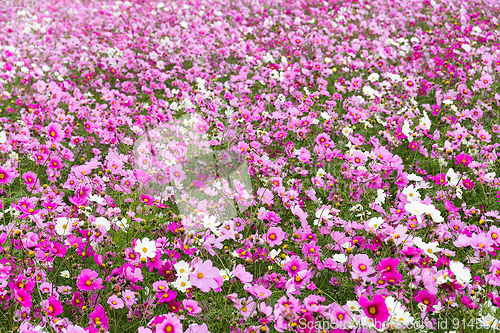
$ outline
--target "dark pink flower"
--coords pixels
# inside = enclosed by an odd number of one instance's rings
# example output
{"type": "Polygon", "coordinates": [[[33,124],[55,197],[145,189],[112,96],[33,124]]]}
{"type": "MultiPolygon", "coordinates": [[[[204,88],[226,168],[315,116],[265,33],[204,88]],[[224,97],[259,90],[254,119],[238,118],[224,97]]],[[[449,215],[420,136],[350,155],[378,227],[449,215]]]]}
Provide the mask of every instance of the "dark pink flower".
{"type": "Polygon", "coordinates": [[[32,298],[30,293],[23,289],[14,289],[14,293],[15,299],[21,306],[28,308],[32,306],[32,298]]]}
{"type": "Polygon", "coordinates": [[[50,316],[57,316],[63,312],[63,308],[61,302],[57,300],[55,296],[51,296],[46,300],[44,302],[44,311],[50,316]]]}
{"type": "Polygon", "coordinates": [[[98,277],[98,273],[92,270],[88,269],[84,269],[79,276],[78,279],[77,285],[80,290],[84,291],[88,291],[101,289],[105,288],[102,285],[102,279],[98,277]]]}
{"type": "Polygon", "coordinates": [[[462,182],[465,187],[469,190],[473,188],[474,186],[474,182],[468,178],[464,178],[462,182]]]}
{"type": "Polygon", "coordinates": [[[467,154],[463,153],[455,157],[456,161],[455,164],[462,164],[466,166],[468,166],[473,160],[472,156],[471,156],[467,154]]]}
{"type": "Polygon", "coordinates": [[[4,185],[10,183],[13,178],[13,176],[12,172],[11,172],[6,169],[2,167],[0,167],[0,184],[4,185]]]}
{"type": "Polygon", "coordinates": [[[106,329],[107,329],[109,328],[108,323],[108,317],[103,307],[100,304],[96,306],[94,311],[89,314],[89,319],[92,327],[98,328],[102,327],[106,329]]]}
{"type": "Polygon", "coordinates": [[[436,295],[435,295],[431,293],[426,290],[422,290],[421,289],[415,298],[416,301],[423,304],[427,306],[428,309],[431,309],[436,299],[436,295]]]}
{"type": "Polygon", "coordinates": [[[381,274],[381,279],[392,283],[396,283],[402,280],[402,276],[397,270],[397,266],[399,265],[400,261],[399,259],[393,259],[389,257],[382,260],[380,262],[377,268],[381,274]]]}
{"type": "Polygon", "coordinates": [[[362,296],[359,300],[359,304],[363,309],[365,313],[369,318],[373,319],[375,324],[377,328],[381,328],[382,323],[386,321],[390,316],[389,311],[385,302],[385,298],[381,295],[375,295],[371,301],[366,297],[362,296]]]}

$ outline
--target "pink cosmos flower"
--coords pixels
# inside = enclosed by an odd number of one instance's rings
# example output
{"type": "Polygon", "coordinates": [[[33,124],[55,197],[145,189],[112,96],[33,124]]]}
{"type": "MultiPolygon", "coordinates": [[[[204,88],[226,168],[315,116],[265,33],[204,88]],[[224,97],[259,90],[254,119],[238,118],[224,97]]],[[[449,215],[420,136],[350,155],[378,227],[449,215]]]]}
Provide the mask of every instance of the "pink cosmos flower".
{"type": "Polygon", "coordinates": [[[286,235],[286,233],[280,228],[282,227],[270,227],[266,235],[266,240],[268,243],[270,247],[274,247],[276,245],[281,245],[286,235]]]}
{"type": "Polygon", "coordinates": [[[242,299],[241,301],[242,307],[240,308],[240,312],[242,316],[246,319],[251,316],[255,314],[257,314],[256,313],[255,309],[257,305],[256,303],[251,296],[246,299],[242,299]]]}
{"type": "Polygon", "coordinates": [[[64,131],[62,128],[61,124],[57,123],[53,123],[49,124],[46,130],[51,141],[54,142],[58,142],[62,141],[65,135],[64,131]]]}
{"type": "Polygon", "coordinates": [[[481,129],[477,135],[478,135],[478,138],[487,143],[491,142],[491,134],[489,134],[486,130],[482,129],[481,129]]]}
{"type": "Polygon", "coordinates": [[[492,260],[491,261],[491,266],[489,270],[491,273],[486,276],[486,279],[487,283],[493,286],[500,286],[500,260],[494,259],[492,260]]]}
{"type": "Polygon", "coordinates": [[[184,299],[182,302],[184,309],[186,309],[187,313],[190,315],[194,316],[194,315],[202,312],[202,310],[200,306],[199,308],[198,302],[194,300],[184,299]]]}
{"type": "Polygon", "coordinates": [[[163,321],[156,326],[156,333],[183,333],[183,327],[181,321],[175,316],[169,313],[169,314],[165,315],[163,321]]]}
{"type": "Polygon", "coordinates": [[[446,178],[446,174],[442,173],[441,174],[437,174],[437,175],[433,177],[434,182],[438,185],[442,186],[447,184],[446,178]]]}
{"type": "Polygon", "coordinates": [[[136,298],[135,293],[130,290],[125,290],[122,297],[126,306],[129,307],[130,307],[136,303],[136,298]]]}
{"type": "Polygon", "coordinates": [[[257,285],[249,286],[251,285],[247,285],[243,288],[251,294],[259,299],[265,299],[271,296],[272,292],[264,286],[262,285],[257,285]]]}
{"type": "Polygon", "coordinates": [[[380,262],[377,268],[378,271],[381,272],[381,279],[393,283],[398,282],[402,280],[402,276],[397,270],[397,266],[399,265],[400,261],[399,259],[393,259],[389,257],[382,260],[380,262]]]}
{"type": "Polygon", "coordinates": [[[370,258],[365,254],[356,254],[353,258],[352,263],[352,267],[354,275],[364,276],[368,276],[374,272],[374,270],[372,266],[373,260],[370,258]]]}
{"type": "Polygon", "coordinates": [[[257,194],[263,203],[266,204],[271,205],[273,202],[273,198],[274,196],[271,190],[264,188],[260,188],[257,190],[257,194]]]}
{"type": "Polygon", "coordinates": [[[465,188],[469,190],[473,188],[474,186],[474,182],[468,178],[465,178],[462,180],[462,184],[466,187],[465,188]]]}
{"type": "Polygon", "coordinates": [[[25,181],[25,183],[24,183],[27,187],[30,190],[35,187],[35,184],[39,185],[40,182],[39,181],[37,175],[33,172],[29,171],[29,172],[24,173],[22,177],[25,181]]]}
{"type": "Polygon", "coordinates": [[[467,154],[463,153],[455,157],[456,161],[455,164],[462,164],[466,166],[468,166],[473,160],[472,156],[471,156],[467,154]]]}
{"type": "Polygon", "coordinates": [[[124,303],[123,300],[116,295],[111,295],[113,296],[109,297],[107,302],[109,305],[111,307],[115,309],[119,309],[124,307],[124,303]]]}
{"type": "Polygon", "coordinates": [[[373,298],[371,302],[367,297],[362,296],[359,300],[359,304],[363,309],[365,313],[369,318],[373,319],[374,323],[379,330],[382,326],[382,322],[383,324],[390,316],[389,311],[385,302],[385,298],[381,295],[376,294],[373,298]]]}
{"type": "Polygon", "coordinates": [[[467,296],[462,296],[461,300],[462,304],[469,308],[474,310],[479,308],[479,305],[470,298],[467,296]]]}
{"type": "Polygon", "coordinates": [[[350,158],[350,162],[353,163],[354,166],[360,166],[364,164],[367,159],[366,155],[363,152],[359,151],[355,151],[351,157],[350,158]]]}
{"type": "Polygon", "coordinates": [[[345,325],[351,322],[352,318],[353,318],[353,314],[349,311],[347,306],[344,308],[339,305],[340,304],[334,303],[333,303],[329,310],[331,318],[332,318],[333,322],[339,324],[339,326],[345,325]]]}
{"type": "Polygon", "coordinates": [[[193,324],[189,326],[185,333],[209,333],[209,331],[207,325],[204,323],[200,325],[198,324],[193,324]]]}
{"type": "Polygon", "coordinates": [[[214,268],[211,259],[203,262],[198,262],[194,264],[194,271],[190,275],[190,281],[192,285],[199,288],[202,292],[207,292],[211,289],[215,289],[219,286],[215,278],[220,277],[219,269],[215,267],[214,268]]]}
{"type": "Polygon", "coordinates": [[[253,275],[245,270],[245,267],[241,264],[240,264],[235,267],[234,268],[232,274],[236,277],[243,283],[248,283],[252,282],[253,278],[253,275]]]}
{"type": "Polygon", "coordinates": [[[284,270],[294,278],[297,274],[299,272],[307,269],[307,263],[303,261],[298,257],[297,256],[296,256],[291,257],[283,266],[283,270],[284,270]]]}
{"type": "Polygon", "coordinates": [[[64,332],[65,333],[86,333],[86,330],[80,326],[76,325],[69,325],[64,332]]]}
{"type": "Polygon", "coordinates": [[[81,308],[85,303],[85,301],[81,295],[82,294],[78,291],[76,291],[73,295],[72,299],[71,300],[71,304],[73,307],[77,307],[81,308]]]}
{"type": "Polygon", "coordinates": [[[78,279],[77,285],[80,290],[84,291],[88,291],[102,289],[104,288],[102,284],[102,279],[98,277],[98,273],[90,269],[85,269],[79,274],[78,279]]]}
{"type": "Polygon", "coordinates": [[[312,316],[311,312],[307,311],[303,309],[305,313],[300,313],[302,314],[296,321],[295,319],[296,328],[297,332],[304,333],[314,333],[316,328],[316,319],[312,316]]]}
{"type": "Polygon", "coordinates": [[[299,150],[298,154],[298,158],[301,162],[305,163],[309,163],[310,162],[309,160],[311,156],[311,155],[310,151],[303,147],[299,150]]]}

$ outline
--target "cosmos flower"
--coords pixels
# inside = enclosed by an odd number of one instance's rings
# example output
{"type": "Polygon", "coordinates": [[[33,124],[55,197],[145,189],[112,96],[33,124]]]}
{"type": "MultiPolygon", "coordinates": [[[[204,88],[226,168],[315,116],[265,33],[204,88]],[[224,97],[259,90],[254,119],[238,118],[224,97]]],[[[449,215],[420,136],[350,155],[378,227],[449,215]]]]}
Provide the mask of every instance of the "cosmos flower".
{"type": "Polygon", "coordinates": [[[207,292],[211,289],[216,289],[218,286],[216,279],[218,277],[220,277],[219,270],[215,267],[213,265],[211,260],[207,260],[203,262],[198,262],[193,265],[194,270],[190,275],[190,281],[192,285],[198,288],[203,292],[207,292]]]}
{"type": "Polygon", "coordinates": [[[139,240],[136,241],[136,245],[134,247],[134,251],[140,254],[141,256],[141,260],[144,259],[153,258],[156,256],[156,252],[157,248],[155,242],[146,237],[145,239],[139,240]]]}
{"type": "Polygon", "coordinates": [[[98,277],[98,273],[90,269],[83,269],[77,279],[77,287],[82,291],[90,291],[95,290],[104,289],[104,286],[102,284],[102,279],[98,277]]]}
{"type": "Polygon", "coordinates": [[[378,294],[373,297],[371,301],[366,297],[359,297],[359,304],[363,309],[366,316],[374,321],[374,323],[378,329],[382,327],[382,325],[390,316],[390,314],[384,299],[385,298],[381,295],[378,294]]]}

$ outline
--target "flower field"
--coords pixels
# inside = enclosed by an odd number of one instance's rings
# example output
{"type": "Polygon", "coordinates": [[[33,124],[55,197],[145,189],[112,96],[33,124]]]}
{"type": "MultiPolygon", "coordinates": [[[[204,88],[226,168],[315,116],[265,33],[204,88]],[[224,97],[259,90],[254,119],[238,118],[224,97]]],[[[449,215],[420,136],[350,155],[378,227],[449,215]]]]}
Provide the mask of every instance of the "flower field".
{"type": "Polygon", "coordinates": [[[0,332],[114,333],[397,332],[487,332],[500,330],[500,2],[496,0],[331,0],[238,0],[102,1],[0,1],[0,332]]]}

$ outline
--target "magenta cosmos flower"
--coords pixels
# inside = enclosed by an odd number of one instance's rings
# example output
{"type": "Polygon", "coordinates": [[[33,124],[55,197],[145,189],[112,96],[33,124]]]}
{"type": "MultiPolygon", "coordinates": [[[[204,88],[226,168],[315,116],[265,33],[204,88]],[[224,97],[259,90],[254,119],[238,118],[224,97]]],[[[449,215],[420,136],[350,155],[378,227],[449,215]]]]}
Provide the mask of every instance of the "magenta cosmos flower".
{"type": "Polygon", "coordinates": [[[63,312],[63,308],[61,302],[54,297],[56,296],[52,296],[45,300],[44,303],[44,310],[49,316],[53,316],[53,317],[57,316],[63,312]]]}
{"type": "Polygon", "coordinates": [[[20,304],[22,306],[27,308],[32,306],[32,298],[30,293],[23,289],[14,289],[15,298],[20,304]]]}
{"type": "Polygon", "coordinates": [[[382,323],[386,321],[390,316],[389,311],[385,302],[385,298],[380,295],[375,295],[371,301],[366,297],[362,296],[359,300],[360,305],[364,310],[365,314],[370,318],[373,319],[375,324],[377,328],[380,328],[382,323]]]}
{"type": "Polygon", "coordinates": [[[201,291],[206,292],[210,291],[210,289],[217,289],[218,285],[216,278],[220,276],[219,271],[215,266],[214,268],[211,259],[200,263],[195,264],[194,270],[190,276],[190,280],[193,286],[198,287],[201,291]]]}
{"type": "Polygon", "coordinates": [[[101,289],[105,288],[102,285],[102,279],[100,278],[96,278],[98,277],[98,273],[92,270],[88,269],[84,269],[79,276],[78,279],[77,285],[80,290],[84,291],[88,291],[101,289]]]}
{"type": "Polygon", "coordinates": [[[399,259],[393,259],[389,257],[382,260],[380,262],[377,268],[380,273],[382,274],[381,277],[383,280],[388,281],[392,283],[396,282],[400,282],[402,280],[402,276],[397,270],[397,266],[399,265],[400,261],[399,259]]]}
{"type": "Polygon", "coordinates": [[[463,153],[456,156],[456,160],[455,164],[462,164],[466,166],[468,166],[473,160],[472,156],[471,156],[467,154],[463,153]]]}
{"type": "Polygon", "coordinates": [[[5,185],[5,184],[10,183],[13,177],[11,172],[10,172],[6,169],[2,167],[0,167],[0,184],[5,185]]]}
{"type": "Polygon", "coordinates": [[[102,327],[107,330],[109,328],[108,323],[108,317],[102,305],[100,305],[100,304],[96,306],[94,311],[93,312],[89,314],[89,319],[92,327],[98,328],[102,327]]]}

